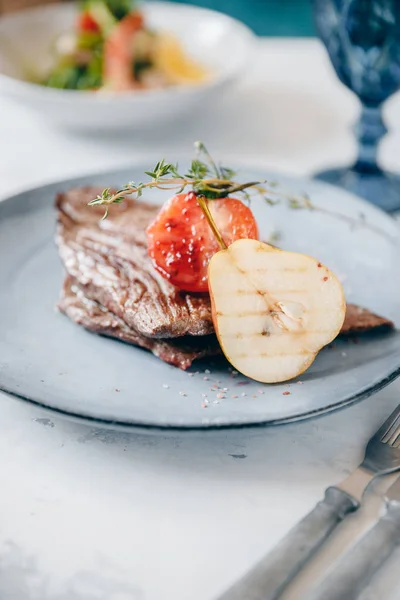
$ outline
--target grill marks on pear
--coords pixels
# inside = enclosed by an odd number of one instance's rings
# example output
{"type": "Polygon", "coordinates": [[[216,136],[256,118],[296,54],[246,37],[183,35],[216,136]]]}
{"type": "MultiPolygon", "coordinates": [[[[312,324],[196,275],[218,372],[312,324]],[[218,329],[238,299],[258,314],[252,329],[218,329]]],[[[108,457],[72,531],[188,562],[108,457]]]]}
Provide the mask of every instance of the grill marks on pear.
{"type": "Polygon", "coordinates": [[[254,240],[240,240],[215,255],[210,263],[209,278],[214,324],[222,348],[228,359],[238,370],[259,381],[270,382],[283,381],[297,376],[312,363],[318,351],[336,337],[344,320],[345,306],[343,290],[338,280],[327,268],[308,256],[282,251],[254,240]]]}

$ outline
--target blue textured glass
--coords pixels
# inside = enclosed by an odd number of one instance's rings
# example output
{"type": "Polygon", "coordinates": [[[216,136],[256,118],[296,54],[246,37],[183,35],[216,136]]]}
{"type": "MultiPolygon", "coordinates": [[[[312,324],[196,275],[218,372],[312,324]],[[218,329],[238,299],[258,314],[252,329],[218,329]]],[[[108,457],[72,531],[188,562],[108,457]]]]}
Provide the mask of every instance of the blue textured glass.
{"type": "Polygon", "coordinates": [[[337,169],[319,174],[319,178],[344,187],[389,211],[400,210],[400,181],[397,175],[387,173],[380,168],[377,161],[378,144],[387,131],[382,118],[382,104],[387,98],[400,89],[400,0],[314,0],[314,6],[317,30],[326,47],[333,65],[340,80],[358,96],[362,106],[360,119],[355,128],[358,144],[358,156],[354,165],[346,169],[337,169]]]}

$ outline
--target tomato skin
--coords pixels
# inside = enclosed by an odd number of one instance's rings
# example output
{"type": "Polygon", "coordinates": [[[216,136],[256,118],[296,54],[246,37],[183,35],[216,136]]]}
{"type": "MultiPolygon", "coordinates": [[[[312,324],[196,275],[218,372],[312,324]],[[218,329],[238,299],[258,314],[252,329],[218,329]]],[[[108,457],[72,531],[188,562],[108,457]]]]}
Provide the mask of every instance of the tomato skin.
{"type": "MultiPolygon", "coordinates": [[[[190,292],[208,292],[208,280],[207,275],[208,265],[213,255],[220,250],[219,246],[198,203],[195,192],[176,194],[163,206],[155,220],[147,229],[148,243],[148,251],[155,267],[168,281],[182,290],[190,292]]],[[[258,239],[258,228],[251,210],[239,200],[231,198],[208,201],[210,210],[226,244],[230,245],[233,241],[243,238],[258,239]]]]}
{"type": "Polygon", "coordinates": [[[79,31],[84,32],[89,32],[96,33],[100,31],[100,29],[96,21],[94,20],[89,11],[84,11],[78,16],[77,27],[79,31]]]}

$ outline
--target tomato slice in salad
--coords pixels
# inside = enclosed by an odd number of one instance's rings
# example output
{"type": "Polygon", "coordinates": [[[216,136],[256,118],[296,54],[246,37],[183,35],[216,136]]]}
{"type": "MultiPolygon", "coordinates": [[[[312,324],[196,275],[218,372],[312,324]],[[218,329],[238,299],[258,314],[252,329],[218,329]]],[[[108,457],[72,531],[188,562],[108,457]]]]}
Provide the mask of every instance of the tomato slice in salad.
{"type": "MultiPolygon", "coordinates": [[[[176,194],[163,206],[154,222],[147,229],[149,255],[152,259],[156,269],[171,283],[182,290],[190,292],[208,292],[207,270],[210,259],[220,248],[198,203],[194,192],[176,194]]],[[[247,238],[258,239],[258,227],[252,212],[242,201],[228,197],[221,199],[209,201],[209,207],[212,215],[225,243],[229,245],[238,239],[247,238]]]]}
{"type": "Polygon", "coordinates": [[[77,25],[78,31],[83,32],[87,32],[96,33],[100,31],[100,27],[95,20],[91,15],[89,11],[83,11],[78,17],[77,25]]]}

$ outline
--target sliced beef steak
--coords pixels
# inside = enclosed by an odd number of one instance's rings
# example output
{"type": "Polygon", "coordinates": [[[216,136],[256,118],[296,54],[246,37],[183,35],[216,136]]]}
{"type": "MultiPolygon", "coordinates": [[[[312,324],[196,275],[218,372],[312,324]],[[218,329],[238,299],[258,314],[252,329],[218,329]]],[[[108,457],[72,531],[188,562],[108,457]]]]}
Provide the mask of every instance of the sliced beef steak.
{"type": "MultiPolygon", "coordinates": [[[[57,244],[68,275],[59,308],[74,321],[95,332],[113,337],[148,349],[168,363],[187,368],[195,358],[220,352],[214,333],[208,295],[198,295],[181,292],[161,277],[154,268],[148,256],[145,229],[157,213],[159,207],[128,199],[113,212],[109,219],[102,221],[103,207],[88,207],[87,203],[99,193],[100,189],[88,187],[73,190],[57,196],[56,203],[58,213],[57,244]]],[[[349,303],[341,335],[348,335],[361,333],[378,328],[393,328],[392,322],[355,305],[349,303]]]]}
{"type": "Polygon", "coordinates": [[[197,337],[189,336],[165,340],[145,337],[131,328],[121,319],[96,302],[85,297],[82,290],[74,279],[67,275],[65,280],[58,308],[74,322],[95,333],[120,340],[146,349],[165,362],[185,370],[196,360],[208,356],[216,355],[221,353],[219,345],[215,336],[211,335],[197,337]]]}
{"type": "Polygon", "coordinates": [[[347,304],[345,320],[342,327],[341,334],[346,335],[365,333],[372,330],[379,329],[393,329],[394,325],[393,322],[385,318],[375,314],[368,310],[353,304],[347,304]]]}
{"type": "Polygon", "coordinates": [[[67,272],[77,281],[87,297],[97,302],[109,310],[137,332],[147,337],[165,338],[189,335],[198,336],[213,333],[209,295],[198,295],[182,292],[167,282],[154,268],[148,255],[145,229],[160,209],[153,205],[129,199],[119,206],[107,220],[101,221],[104,207],[90,207],[86,204],[99,193],[100,189],[87,187],[73,190],[57,196],[58,224],[56,241],[67,272]]]}
{"type": "MultiPolygon", "coordinates": [[[[77,282],[68,275],[65,280],[58,308],[75,323],[96,334],[117,339],[122,341],[148,350],[165,362],[184,370],[190,367],[196,360],[221,354],[221,350],[215,335],[199,336],[188,336],[165,340],[145,337],[128,326],[124,321],[96,302],[87,298],[77,282]]],[[[342,332],[346,334],[360,332],[360,310],[363,319],[367,318],[369,330],[376,327],[391,327],[391,323],[369,312],[352,305],[347,305],[350,312],[346,317],[346,321],[342,332]]]]}

